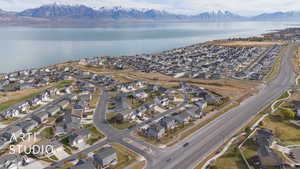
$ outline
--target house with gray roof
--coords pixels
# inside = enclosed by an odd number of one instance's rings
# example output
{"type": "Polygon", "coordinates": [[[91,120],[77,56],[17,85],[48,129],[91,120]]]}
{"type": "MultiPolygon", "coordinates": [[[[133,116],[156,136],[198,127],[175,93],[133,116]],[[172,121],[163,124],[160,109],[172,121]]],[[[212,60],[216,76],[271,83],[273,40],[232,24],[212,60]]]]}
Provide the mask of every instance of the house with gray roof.
{"type": "Polygon", "coordinates": [[[264,128],[259,128],[258,130],[257,128],[255,139],[256,143],[261,146],[265,146],[270,147],[273,143],[274,139],[272,130],[271,130],[264,128]]]}
{"type": "MultiPolygon", "coordinates": [[[[18,138],[23,134],[22,129],[21,127],[14,125],[12,126],[11,126],[5,129],[4,134],[3,132],[3,136],[7,138],[8,140],[12,140],[12,138],[16,139],[18,138]]],[[[14,141],[16,141],[15,139],[14,141]]]]}
{"type": "Polygon", "coordinates": [[[58,103],[57,102],[57,106],[58,106],[62,109],[63,109],[67,108],[70,103],[70,101],[66,99],[63,100],[58,103]]]}
{"type": "Polygon", "coordinates": [[[17,166],[21,166],[22,162],[22,160],[21,156],[13,154],[8,154],[6,155],[2,155],[0,158],[0,168],[3,169],[14,169],[19,167],[17,166]]]}
{"type": "Polygon", "coordinates": [[[53,116],[57,114],[57,113],[61,111],[61,108],[58,106],[54,105],[54,106],[49,107],[47,110],[49,116],[53,116]]]}
{"type": "Polygon", "coordinates": [[[28,121],[23,121],[17,124],[17,127],[18,125],[21,129],[22,128],[23,133],[28,133],[39,125],[38,122],[37,122],[33,120],[26,120],[28,121]]]}
{"type": "Polygon", "coordinates": [[[0,136],[0,150],[6,148],[10,143],[10,142],[6,137],[2,136],[0,136]]]}
{"type": "Polygon", "coordinates": [[[175,121],[178,123],[182,124],[186,124],[190,123],[191,117],[192,116],[188,113],[186,112],[182,112],[174,116],[175,121]]]}
{"type": "Polygon", "coordinates": [[[117,151],[112,147],[104,147],[102,148],[94,154],[94,160],[97,167],[103,168],[110,167],[108,166],[112,165],[116,164],[118,160],[117,155],[117,151]]]}
{"type": "Polygon", "coordinates": [[[48,112],[46,111],[41,111],[37,113],[36,113],[32,116],[32,120],[33,119],[39,123],[41,124],[42,123],[46,121],[49,116],[48,112]]]}
{"type": "Polygon", "coordinates": [[[33,152],[37,152],[38,153],[34,154],[35,156],[40,157],[48,157],[53,155],[53,153],[61,151],[63,151],[63,146],[59,141],[55,140],[45,140],[47,141],[43,141],[35,145],[33,145],[32,149],[33,152]]]}
{"type": "Polygon", "coordinates": [[[278,155],[271,150],[268,146],[264,145],[265,146],[260,146],[257,152],[257,154],[261,163],[262,166],[265,167],[278,167],[282,165],[283,161],[279,156],[280,155],[278,155]]]}
{"type": "Polygon", "coordinates": [[[163,117],[160,121],[160,125],[163,126],[166,130],[173,129],[176,127],[176,123],[174,119],[174,118],[167,116],[163,117]]]}
{"type": "Polygon", "coordinates": [[[155,123],[151,125],[146,129],[145,134],[147,137],[151,138],[158,139],[164,136],[166,130],[165,129],[165,128],[158,123],[155,123]]]}
{"type": "Polygon", "coordinates": [[[82,129],[78,131],[76,131],[71,135],[68,137],[69,143],[69,144],[73,146],[77,146],[78,144],[83,143],[91,137],[91,132],[87,129],[82,129]]]}

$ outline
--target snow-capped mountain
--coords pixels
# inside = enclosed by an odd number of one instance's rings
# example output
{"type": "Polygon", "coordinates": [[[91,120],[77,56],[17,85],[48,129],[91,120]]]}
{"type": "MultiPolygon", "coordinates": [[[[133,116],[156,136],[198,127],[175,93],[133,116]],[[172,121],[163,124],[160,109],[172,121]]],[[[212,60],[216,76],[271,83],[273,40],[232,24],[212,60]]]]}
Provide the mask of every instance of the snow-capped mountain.
{"type": "Polygon", "coordinates": [[[120,19],[124,18],[131,19],[160,19],[177,18],[177,15],[173,14],[163,11],[151,9],[145,9],[141,10],[130,8],[115,7],[111,8],[107,8],[103,7],[99,9],[95,9],[88,7],[84,5],[64,5],[52,4],[50,5],[45,5],[37,8],[25,10],[17,14],[19,16],[37,17],[44,18],[66,18],[66,17],[74,19],[80,19],[84,18],[95,19],[99,18],[116,19],[120,19]]]}
{"type": "Polygon", "coordinates": [[[197,15],[192,16],[193,19],[204,21],[222,21],[239,20],[245,20],[246,18],[242,16],[238,15],[228,11],[222,11],[221,10],[217,11],[207,12],[201,13],[197,15]]]}
{"type": "Polygon", "coordinates": [[[287,12],[280,12],[268,13],[264,13],[260,15],[256,16],[251,19],[255,20],[276,20],[280,21],[289,20],[300,20],[300,12],[298,11],[291,11],[287,12]]]}
{"type": "Polygon", "coordinates": [[[11,12],[0,9],[0,16],[11,16],[15,15],[15,12],[11,12]]]}

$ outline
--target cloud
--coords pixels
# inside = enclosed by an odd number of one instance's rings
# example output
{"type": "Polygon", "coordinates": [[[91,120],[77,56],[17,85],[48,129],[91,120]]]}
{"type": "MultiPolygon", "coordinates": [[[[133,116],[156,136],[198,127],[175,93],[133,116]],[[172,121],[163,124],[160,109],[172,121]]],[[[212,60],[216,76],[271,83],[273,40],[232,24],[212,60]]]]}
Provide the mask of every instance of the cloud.
{"type": "Polygon", "coordinates": [[[111,7],[116,6],[130,7],[139,8],[146,8],[163,9],[171,12],[178,13],[193,14],[202,12],[206,11],[217,10],[228,10],[244,15],[254,15],[259,13],[281,11],[287,11],[300,10],[300,0],[250,0],[252,1],[246,0],[0,0],[0,8],[7,10],[19,11],[24,9],[36,7],[45,4],[54,3],[56,2],[66,4],[82,4],[90,6],[94,8],[99,8],[103,6],[111,7]]]}

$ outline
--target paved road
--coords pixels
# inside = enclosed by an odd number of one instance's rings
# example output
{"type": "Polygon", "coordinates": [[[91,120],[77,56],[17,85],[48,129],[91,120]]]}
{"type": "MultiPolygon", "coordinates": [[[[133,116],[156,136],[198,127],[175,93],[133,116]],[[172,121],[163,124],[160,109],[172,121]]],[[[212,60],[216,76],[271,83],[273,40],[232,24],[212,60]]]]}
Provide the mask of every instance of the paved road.
{"type": "Polygon", "coordinates": [[[292,46],[290,45],[281,64],[281,71],[275,80],[266,85],[266,87],[260,91],[258,95],[254,96],[247,100],[238,107],[230,111],[225,113],[191,136],[182,142],[172,147],[167,149],[154,160],[154,163],[148,164],[147,169],[186,169],[193,168],[199,160],[204,159],[219,147],[227,140],[231,137],[240,129],[248,123],[258,112],[277,98],[294,84],[295,74],[292,69],[292,65],[290,64],[289,59],[292,55],[292,46]],[[183,149],[182,145],[187,142],[189,142],[188,146],[183,149]]]}

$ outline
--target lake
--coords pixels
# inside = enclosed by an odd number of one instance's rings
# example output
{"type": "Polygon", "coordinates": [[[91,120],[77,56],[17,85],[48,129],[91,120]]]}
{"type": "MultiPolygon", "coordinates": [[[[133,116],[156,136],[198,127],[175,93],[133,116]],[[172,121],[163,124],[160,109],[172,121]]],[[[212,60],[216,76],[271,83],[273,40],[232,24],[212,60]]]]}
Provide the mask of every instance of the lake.
{"type": "Polygon", "coordinates": [[[133,55],[145,53],[155,53],[175,48],[216,39],[224,39],[234,37],[246,37],[259,35],[275,29],[280,29],[299,26],[299,22],[228,22],[226,23],[188,23],[148,24],[128,25],[100,28],[41,28],[5,27],[0,28],[0,41],[1,51],[0,56],[1,60],[0,65],[0,72],[7,72],[29,68],[50,65],[61,62],[87,57],[119,55],[133,55]]]}

